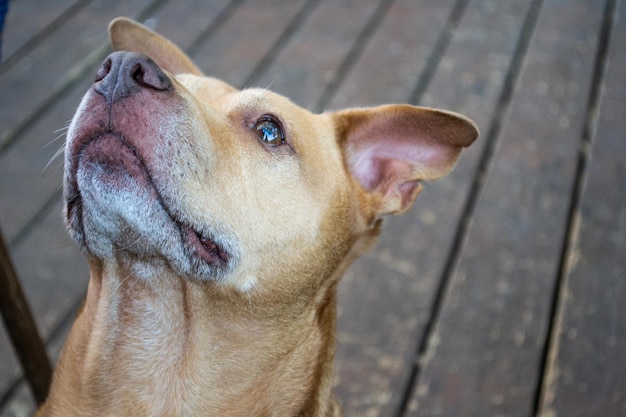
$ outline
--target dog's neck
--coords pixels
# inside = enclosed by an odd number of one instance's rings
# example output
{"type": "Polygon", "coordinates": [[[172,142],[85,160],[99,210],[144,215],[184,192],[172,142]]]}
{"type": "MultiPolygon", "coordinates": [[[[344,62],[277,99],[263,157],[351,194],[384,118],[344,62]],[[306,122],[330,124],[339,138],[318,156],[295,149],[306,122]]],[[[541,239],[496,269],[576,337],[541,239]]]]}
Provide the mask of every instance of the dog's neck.
{"type": "MultiPolygon", "coordinates": [[[[137,415],[220,415],[239,416],[292,415],[335,416],[331,392],[334,340],[336,285],[339,277],[332,277],[311,303],[292,306],[287,315],[284,309],[268,310],[256,305],[253,297],[216,290],[216,284],[186,280],[167,274],[146,279],[120,267],[91,263],[91,276],[86,303],[70,335],[59,369],[63,369],[55,389],[72,391],[70,395],[55,395],[54,398],[81,398],[86,410],[105,410],[111,415],[133,412],[137,415]]],[[[64,409],[77,411],[75,404],[51,404],[64,409]]],[[[85,411],[78,415],[91,415],[85,411]]]]}

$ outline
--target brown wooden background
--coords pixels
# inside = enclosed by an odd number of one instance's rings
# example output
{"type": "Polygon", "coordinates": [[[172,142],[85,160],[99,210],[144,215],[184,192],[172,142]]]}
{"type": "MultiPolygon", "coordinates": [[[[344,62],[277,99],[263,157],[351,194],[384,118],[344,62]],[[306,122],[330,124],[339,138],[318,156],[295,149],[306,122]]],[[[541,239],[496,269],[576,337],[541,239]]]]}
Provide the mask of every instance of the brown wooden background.
{"type": "MultiPolygon", "coordinates": [[[[184,48],[204,71],[239,87],[254,85],[270,88],[313,110],[401,102],[440,107],[466,114],[475,120],[483,133],[449,178],[429,185],[409,214],[388,220],[379,245],[353,267],[341,285],[336,390],[347,416],[465,416],[624,417],[626,411],[626,1],[622,0],[102,0],[12,0],[4,32],[3,60],[0,66],[0,224],[39,327],[53,358],[57,354],[87,285],[87,266],[65,233],[60,216],[61,158],[52,158],[63,145],[65,128],[107,51],[106,24],[119,14],[142,20],[184,48]]],[[[35,409],[5,331],[0,331],[0,416],[27,416],[35,409]]]]}

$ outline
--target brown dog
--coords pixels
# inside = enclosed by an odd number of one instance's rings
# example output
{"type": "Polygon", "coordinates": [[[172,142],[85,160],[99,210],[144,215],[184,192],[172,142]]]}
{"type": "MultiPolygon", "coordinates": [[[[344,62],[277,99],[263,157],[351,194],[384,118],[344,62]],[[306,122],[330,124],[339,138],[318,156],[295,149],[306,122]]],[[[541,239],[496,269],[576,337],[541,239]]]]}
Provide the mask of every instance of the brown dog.
{"type": "Polygon", "coordinates": [[[40,411],[40,416],[340,416],[331,392],[337,283],[350,262],[370,247],[378,234],[382,216],[407,211],[422,187],[419,181],[436,179],[451,171],[461,151],[478,137],[474,123],[454,113],[402,105],[313,114],[264,89],[238,90],[218,80],[204,77],[187,56],[169,41],[129,19],[116,19],[110,26],[111,43],[116,51],[103,62],[94,84],[83,99],[68,131],[64,190],[66,219],[72,236],[89,260],[91,275],[85,305],[73,327],[58,364],[48,401],[40,411]]]}

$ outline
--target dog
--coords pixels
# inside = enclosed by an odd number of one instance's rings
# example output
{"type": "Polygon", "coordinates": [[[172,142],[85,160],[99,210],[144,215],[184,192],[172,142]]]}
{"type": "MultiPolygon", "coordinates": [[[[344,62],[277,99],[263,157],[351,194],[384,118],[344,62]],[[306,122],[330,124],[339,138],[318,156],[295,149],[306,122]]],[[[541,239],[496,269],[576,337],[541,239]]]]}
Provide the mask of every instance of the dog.
{"type": "Polygon", "coordinates": [[[384,215],[403,213],[411,207],[424,182],[443,177],[453,168],[462,150],[476,139],[479,131],[471,120],[455,113],[406,105],[388,105],[314,114],[265,89],[237,89],[217,79],[206,77],[175,44],[132,20],[117,17],[108,28],[114,52],[100,65],[95,81],[82,100],[67,132],[64,177],[64,214],[69,232],[89,262],[90,276],[85,303],[72,328],[57,365],[48,398],[37,416],[341,416],[332,388],[337,285],[346,268],[376,241],[384,215]]]}

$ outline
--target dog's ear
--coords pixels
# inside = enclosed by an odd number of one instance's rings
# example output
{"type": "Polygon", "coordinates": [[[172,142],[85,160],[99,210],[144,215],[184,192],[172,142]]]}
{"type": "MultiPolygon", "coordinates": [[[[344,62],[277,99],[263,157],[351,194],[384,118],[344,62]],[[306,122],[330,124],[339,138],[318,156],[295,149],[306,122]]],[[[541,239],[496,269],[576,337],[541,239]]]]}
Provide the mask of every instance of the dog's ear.
{"type": "Polygon", "coordinates": [[[478,129],[472,121],[458,114],[433,109],[402,105],[387,105],[379,107],[343,110],[332,114],[340,143],[343,149],[347,165],[352,175],[372,197],[374,214],[378,215],[402,213],[410,208],[422,187],[420,181],[437,179],[445,175],[454,167],[462,148],[470,145],[478,137],[478,129]]]}
{"type": "Polygon", "coordinates": [[[173,74],[180,74],[184,73],[202,75],[202,73],[185,53],[169,40],[140,24],[130,19],[122,17],[117,17],[109,25],[109,34],[112,46],[115,51],[125,51],[141,53],[150,57],[163,69],[173,74]]]}

